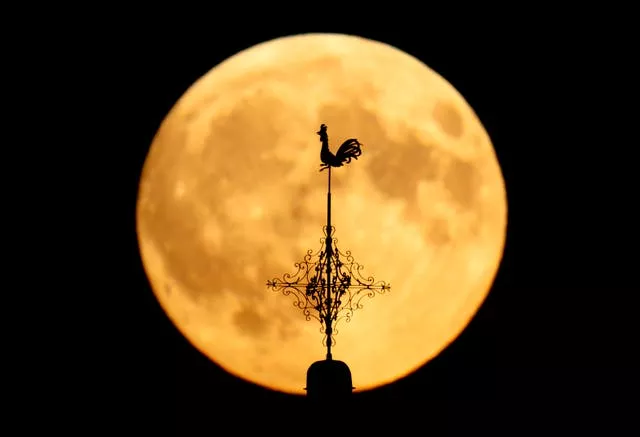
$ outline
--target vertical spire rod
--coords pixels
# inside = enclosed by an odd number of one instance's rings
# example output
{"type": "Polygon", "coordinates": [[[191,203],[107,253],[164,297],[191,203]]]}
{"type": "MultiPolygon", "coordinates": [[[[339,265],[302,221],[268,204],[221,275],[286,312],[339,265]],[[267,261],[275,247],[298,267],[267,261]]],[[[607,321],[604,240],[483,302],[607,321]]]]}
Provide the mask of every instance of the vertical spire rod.
{"type": "Polygon", "coordinates": [[[331,165],[328,168],[328,180],[327,203],[327,225],[326,248],[326,292],[325,303],[326,307],[325,318],[325,330],[327,337],[326,341],[327,349],[327,354],[326,359],[331,361],[332,357],[331,351],[332,335],[332,318],[331,283],[331,274],[332,246],[331,219],[331,165]]]}

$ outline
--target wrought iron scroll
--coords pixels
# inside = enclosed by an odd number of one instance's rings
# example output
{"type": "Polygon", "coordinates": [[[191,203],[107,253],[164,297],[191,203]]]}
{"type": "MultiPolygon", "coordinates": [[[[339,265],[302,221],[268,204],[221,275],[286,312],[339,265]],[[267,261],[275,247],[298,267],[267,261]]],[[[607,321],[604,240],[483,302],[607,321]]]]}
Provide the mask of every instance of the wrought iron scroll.
{"type": "Polygon", "coordinates": [[[383,281],[377,281],[371,276],[363,276],[364,266],[356,262],[350,251],[341,252],[337,246],[338,240],[334,238],[335,228],[323,226],[324,237],[320,239],[322,246],[318,251],[308,250],[302,261],[294,264],[296,272],[291,274],[285,273],[281,278],[277,278],[267,281],[267,285],[274,291],[280,291],[285,295],[294,297],[293,306],[302,310],[306,320],[317,319],[321,324],[320,332],[326,335],[322,343],[326,345],[327,338],[326,331],[326,321],[331,320],[332,333],[330,337],[332,346],[335,342],[333,336],[338,333],[334,326],[340,321],[350,322],[355,310],[363,308],[363,300],[390,290],[390,285],[383,281]],[[331,263],[331,282],[327,299],[327,281],[325,274],[327,262],[331,263]]]}

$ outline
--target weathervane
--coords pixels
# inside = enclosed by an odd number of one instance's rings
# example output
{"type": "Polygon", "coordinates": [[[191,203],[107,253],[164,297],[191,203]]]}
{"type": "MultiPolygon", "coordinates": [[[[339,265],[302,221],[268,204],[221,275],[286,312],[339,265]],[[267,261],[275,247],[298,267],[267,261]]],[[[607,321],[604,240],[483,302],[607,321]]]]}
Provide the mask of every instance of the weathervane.
{"type": "Polygon", "coordinates": [[[302,262],[293,264],[297,270],[294,274],[285,273],[282,279],[267,280],[267,285],[275,291],[281,291],[286,296],[291,295],[295,296],[294,306],[302,310],[307,320],[316,319],[321,323],[320,332],[324,334],[323,344],[327,347],[326,360],[332,360],[331,348],[335,343],[333,336],[337,334],[335,327],[338,321],[344,319],[349,322],[355,310],[363,307],[361,301],[366,297],[373,297],[377,293],[385,293],[391,286],[383,281],[375,281],[373,277],[363,277],[361,271],[364,267],[356,262],[350,251],[342,252],[337,247],[338,240],[334,238],[335,228],[331,224],[331,167],[340,167],[361,155],[361,145],[357,139],[347,139],[339,148],[335,155],[329,150],[327,130],[327,126],[323,123],[318,132],[322,145],[320,157],[322,162],[320,172],[328,168],[327,214],[327,222],[323,229],[324,237],[320,239],[322,246],[318,251],[308,250],[302,262]]]}

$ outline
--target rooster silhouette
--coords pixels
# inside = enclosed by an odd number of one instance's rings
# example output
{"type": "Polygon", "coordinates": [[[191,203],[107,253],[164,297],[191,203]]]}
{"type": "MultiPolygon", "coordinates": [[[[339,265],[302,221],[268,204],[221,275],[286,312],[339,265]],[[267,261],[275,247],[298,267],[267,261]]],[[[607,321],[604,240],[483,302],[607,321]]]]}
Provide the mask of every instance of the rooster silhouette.
{"type": "Polygon", "coordinates": [[[320,129],[317,133],[320,137],[322,144],[320,156],[322,162],[320,172],[330,167],[339,167],[346,163],[350,163],[352,158],[357,160],[361,153],[361,144],[357,139],[353,138],[348,139],[340,146],[335,155],[329,150],[327,127],[325,124],[321,124],[320,129]]]}

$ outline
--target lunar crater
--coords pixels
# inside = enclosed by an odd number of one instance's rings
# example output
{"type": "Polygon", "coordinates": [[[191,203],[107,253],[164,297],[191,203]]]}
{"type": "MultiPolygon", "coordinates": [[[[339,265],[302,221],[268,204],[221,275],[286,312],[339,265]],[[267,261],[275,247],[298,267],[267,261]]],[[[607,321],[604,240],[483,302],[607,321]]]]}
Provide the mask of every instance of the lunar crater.
{"type": "Polygon", "coordinates": [[[438,124],[441,130],[450,136],[457,139],[462,136],[464,124],[461,116],[459,112],[453,104],[439,100],[435,105],[433,112],[433,118],[438,124]]]}
{"type": "Polygon", "coordinates": [[[471,208],[475,203],[482,185],[482,181],[479,174],[479,171],[474,163],[464,161],[460,159],[452,159],[449,164],[443,179],[445,185],[451,194],[455,202],[466,209],[471,208]]]}
{"type": "Polygon", "coordinates": [[[263,316],[251,306],[245,306],[234,314],[233,319],[234,324],[243,335],[247,335],[251,337],[258,337],[266,335],[266,327],[268,326],[268,322],[264,316],[263,316]]]}

